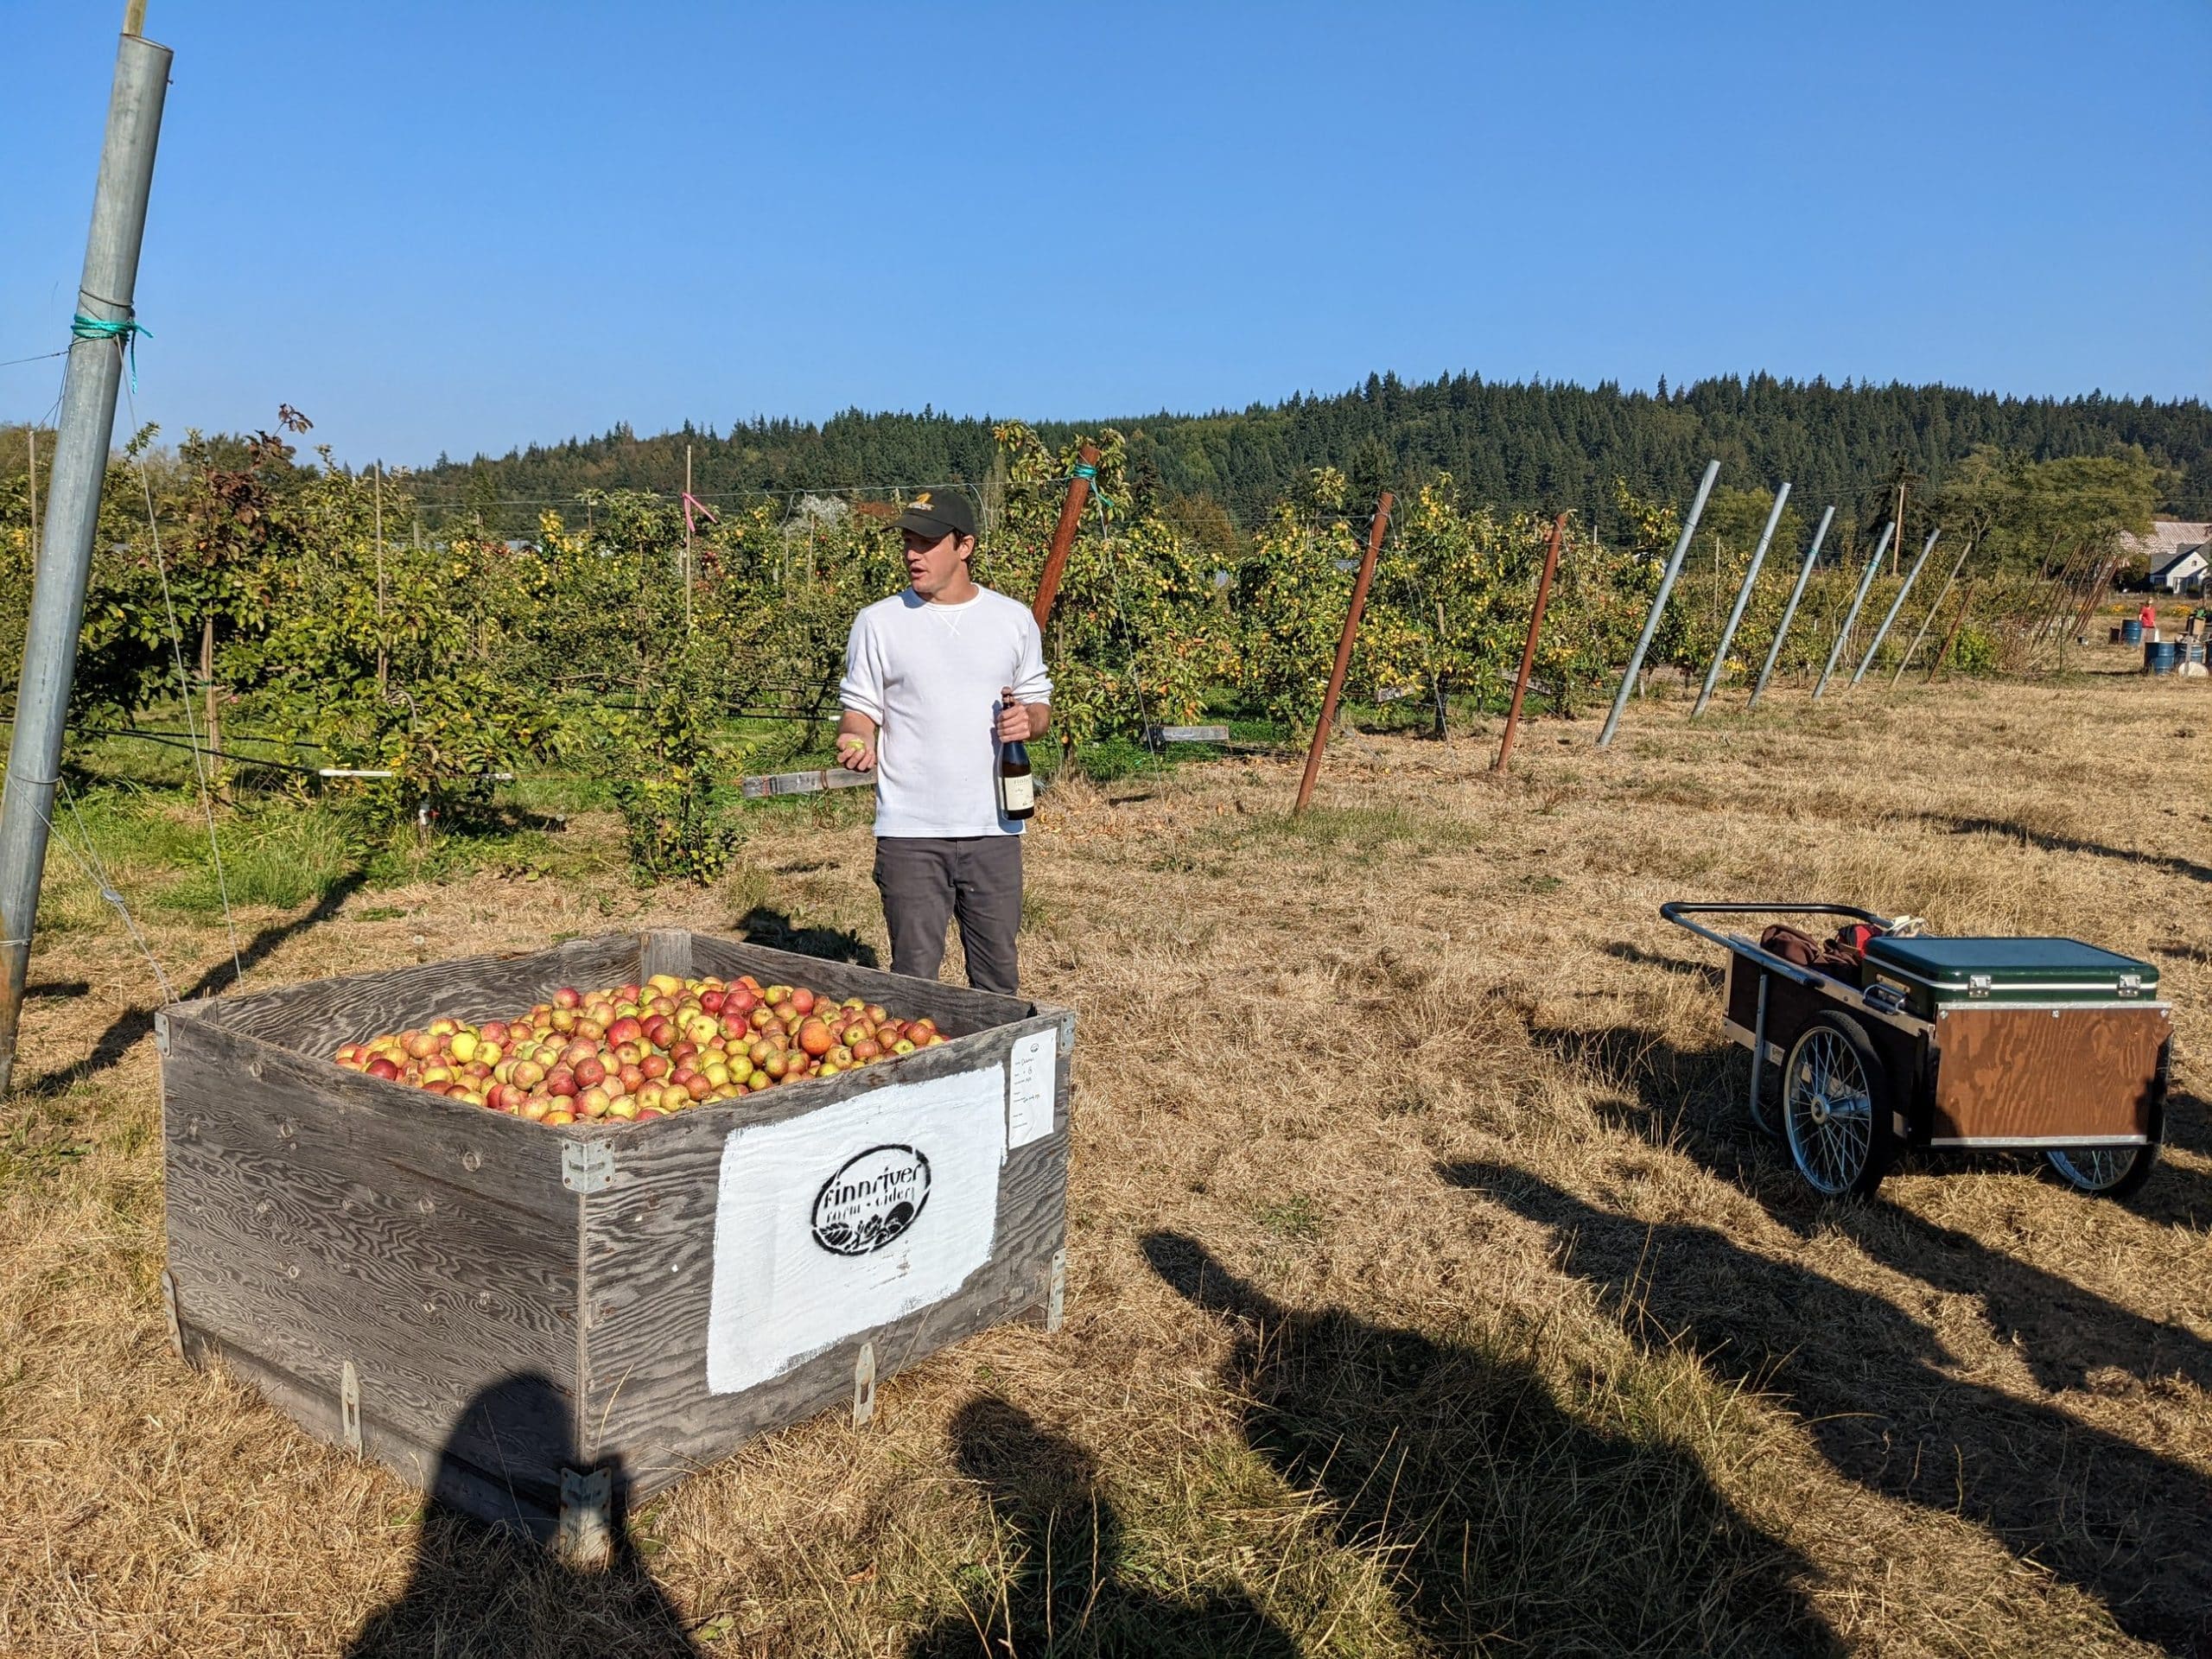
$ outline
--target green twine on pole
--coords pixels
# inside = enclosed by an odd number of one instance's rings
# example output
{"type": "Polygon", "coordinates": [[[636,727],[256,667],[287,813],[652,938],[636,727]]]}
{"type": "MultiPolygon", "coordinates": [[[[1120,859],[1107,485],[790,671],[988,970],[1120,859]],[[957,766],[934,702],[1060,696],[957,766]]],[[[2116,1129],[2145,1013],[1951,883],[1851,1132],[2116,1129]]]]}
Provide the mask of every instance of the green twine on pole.
{"type": "Polygon", "coordinates": [[[143,334],[150,338],[150,332],[133,318],[110,320],[92,318],[79,313],[73,315],[71,331],[73,338],[79,340],[118,340],[124,342],[128,353],[130,385],[134,397],[137,386],[135,347],[137,337],[143,334]]]}
{"type": "Polygon", "coordinates": [[[1111,510],[1114,505],[1103,491],[1097,489],[1096,482],[1099,471],[1096,465],[1078,461],[1074,467],[1069,483],[1079,479],[1092,484],[1092,493],[1100,504],[1103,510],[1111,510]]]}

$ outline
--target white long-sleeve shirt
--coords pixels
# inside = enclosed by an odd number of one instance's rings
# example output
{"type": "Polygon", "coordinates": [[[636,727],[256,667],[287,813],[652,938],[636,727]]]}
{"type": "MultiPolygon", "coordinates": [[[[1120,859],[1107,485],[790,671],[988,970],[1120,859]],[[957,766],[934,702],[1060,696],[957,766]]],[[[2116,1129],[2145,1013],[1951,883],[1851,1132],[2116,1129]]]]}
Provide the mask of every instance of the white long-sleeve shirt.
{"type": "Polygon", "coordinates": [[[842,704],[877,724],[877,810],[874,832],[879,837],[950,837],[1020,834],[1024,823],[1004,817],[998,810],[996,720],[1001,691],[1010,685],[1021,703],[1049,703],[1052,685],[1043,664],[1040,632],[1027,607],[986,588],[966,601],[950,605],[925,601],[910,588],[862,609],[851,628],[840,694],[842,704]]]}

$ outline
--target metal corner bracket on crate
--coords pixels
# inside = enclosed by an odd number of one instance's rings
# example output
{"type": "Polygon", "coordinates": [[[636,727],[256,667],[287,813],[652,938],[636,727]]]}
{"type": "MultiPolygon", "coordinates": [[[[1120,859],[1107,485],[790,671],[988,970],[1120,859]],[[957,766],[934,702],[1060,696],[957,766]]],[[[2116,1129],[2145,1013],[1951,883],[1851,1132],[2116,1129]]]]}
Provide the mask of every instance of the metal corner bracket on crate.
{"type": "Polygon", "coordinates": [[[613,1147],[604,1141],[569,1139],[562,1147],[562,1179],[563,1186],[585,1196],[603,1191],[613,1185],[614,1162],[613,1147]]]}

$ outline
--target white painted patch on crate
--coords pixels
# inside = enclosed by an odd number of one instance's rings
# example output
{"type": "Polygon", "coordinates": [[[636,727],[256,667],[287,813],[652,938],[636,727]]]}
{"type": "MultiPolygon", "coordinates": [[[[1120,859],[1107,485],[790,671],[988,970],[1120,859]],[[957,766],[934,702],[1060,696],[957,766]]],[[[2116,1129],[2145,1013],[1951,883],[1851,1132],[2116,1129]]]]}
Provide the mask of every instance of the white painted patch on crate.
{"type": "Polygon", "coordinates": [[[1013,1150],[1048,1135],[1053,1129],[1056,1086],[1057,1028],[1049,1027],[1018,1039],[1012,1046],[1007,1109],[1007,1147],[1013,1150]]]}
{"type": "Polygon", "coordinates": [[[720,1168],[707,1378],[710,1393],[735,1393],[769,1381],[842,1339],[951,1297],[988,1260],[995,1230],[999,1173],[1004,1160],[1007,1068],[996,1065],[950,1077],[882,1087],[791,1120],[736,1128],[727,1140],[720,1168]]]}

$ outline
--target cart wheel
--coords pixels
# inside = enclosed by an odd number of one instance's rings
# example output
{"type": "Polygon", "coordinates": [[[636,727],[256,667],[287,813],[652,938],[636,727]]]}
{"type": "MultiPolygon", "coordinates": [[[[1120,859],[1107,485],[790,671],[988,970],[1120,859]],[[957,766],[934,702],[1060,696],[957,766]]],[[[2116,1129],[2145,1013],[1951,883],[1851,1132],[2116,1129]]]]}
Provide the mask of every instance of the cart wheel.
{"type": "Polygon", "coordinates": [[[1892,1148],[1891,1081],[1860,1026],[1838,1012],[1821,1012],[1808,1024],[1789,1051],[1783,1070],[1780,1109],[1783,1135],[1799,1173],[1818,1192],[1827,1197],[1870,1196],[1887,1170],[1892,1148]]]}
{"type": "Polygon", "coordinates": [[[2158,1158],[2157,1145],[2053,1149],[2046,1154],[2050,1165],[2067,1185],[2085,1194],[2118,1198],[2134,1193],[2146,1181],[2158,1158]]]}

